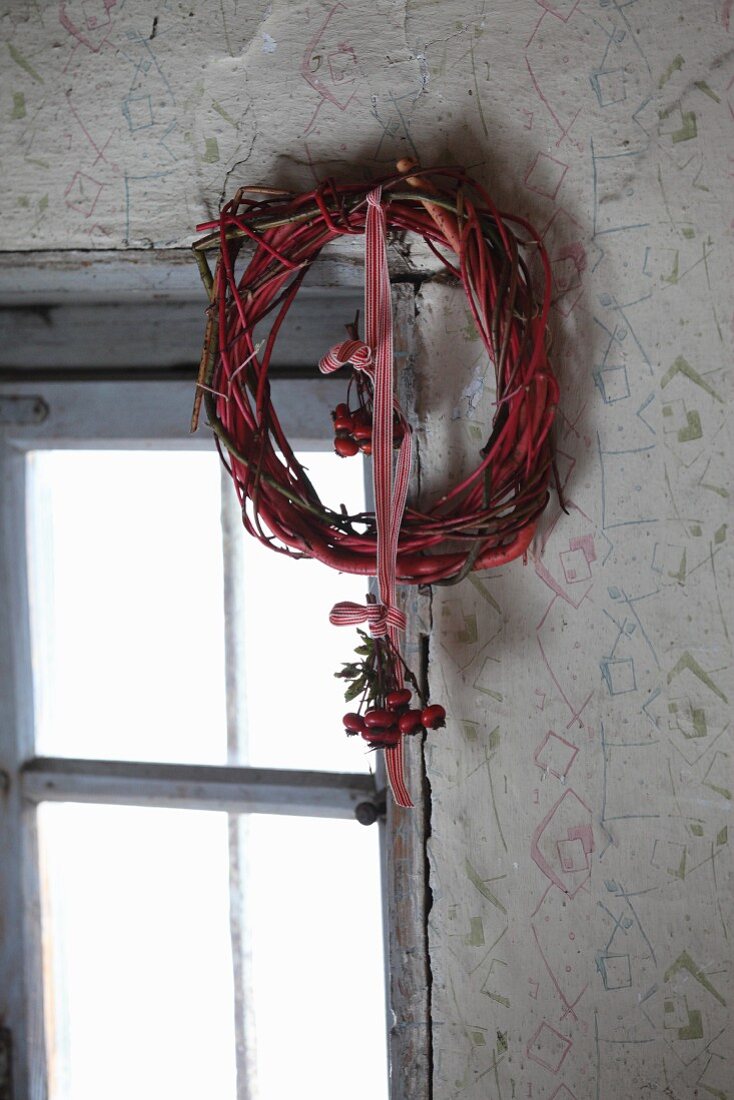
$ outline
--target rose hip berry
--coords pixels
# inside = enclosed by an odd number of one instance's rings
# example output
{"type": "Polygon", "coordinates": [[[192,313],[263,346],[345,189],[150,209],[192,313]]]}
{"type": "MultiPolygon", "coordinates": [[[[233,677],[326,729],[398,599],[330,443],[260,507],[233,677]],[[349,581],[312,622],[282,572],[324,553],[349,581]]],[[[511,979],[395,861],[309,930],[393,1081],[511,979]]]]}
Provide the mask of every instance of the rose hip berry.
{"type": "Polygon", "coordinates": [[[350,457],[357,454],[359,449],[358,445],[351,437],[343,438],[337,437],[334,443],[334,449],[337,455],[341,457],[350,457]]]}
{"type": "Polygon", "coordinates": [[[364,739],[374,746],[379,747],[391,747],[398,744],[400,737],[400,733],[398,729],[393,727],[389,729],[372,729],[366,728],[361,735],[364,739]]]}
{"type": "Polygon", "coordinates": [[[374,708],[367,711],[364,717],[365,725],[370,729],[389,729],[395,722],[395,715],[386,709],[380,708],[374,708]]]}
{"type": "Polygon", "coordinates": [[[365,727],[364,719],[357,713],[350,712],[344,715],[343,720],[343,724],[346,731],[351,734],[361,734],[365,727]]]}
{"type": "Polygon", "coordinates": [[[383,732],[382,738],[382,742],[383,747],[394,747],[400,742],[400,731],[394,727],[383,732]]]}
{"type": "Polygon", "coordinates": [[[434,704],[426,707],[421,711],[422,724],[428,729],[438,729],[445,726],[446,710],[440,705],[434,704]]]}
{"type": "Polygon", "coordinates": [[[405,735],[412,735],[421,732],[423,728],[423,723],[422,712],[418,710],[409,710],[401,715],[398,720],[398,727],[401,733],[405,735]]]}
{"type": "Polygon", "coordinates": [[[408,705],[412,697],[412,691],[406,687],[389,692],[386,697],[386,703],[388,708],[395,709],[408,705]]]}

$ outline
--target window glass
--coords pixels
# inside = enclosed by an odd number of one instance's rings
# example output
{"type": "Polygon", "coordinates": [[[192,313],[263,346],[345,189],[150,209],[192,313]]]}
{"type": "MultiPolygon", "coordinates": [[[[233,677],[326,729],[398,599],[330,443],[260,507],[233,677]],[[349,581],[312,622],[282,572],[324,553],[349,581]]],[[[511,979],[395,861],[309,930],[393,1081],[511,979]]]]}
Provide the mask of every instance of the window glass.
{"type": "MultiPolygon", "coordinates": [[[[238,525],[234,545],[236,583],[242,584],[237,623],[240,695],[243,699],[233,751],[227,751],[220,463],[215,451],[38,451],[29,456],[29,554],[38,754],[70,757],[210,764],[236,763],[295,769],[368,771],[373,760],[362,743],[343,734],[344,686],[334,675],[359,642],[355,630],[332,627],[327,616],[338,600],[365,601],[367,578],[337,573],[312,560],[292,560],[261,545],[238,525]]],[[[340,460],[328,451],[299,454],[325,503],[357,513],[365,508],[363,459],[340,460]]],[[[223,490],[234,499],[234,489],[226,478],[223,490]]]]}
{"type": "MultiPolygon", "coordinates": [[[[345,736],[341,716],[353,707],[344,703],[344,682],[333,675],[350,659],[359,640],[355,629],[331,626],[328,616],[334,603],[344,600],[365,603],[368,578],[338,573],[311,559],[293,560],[277,554],[244,533],[240,542],[245,582],[244,619],[244,644],[246,675],[248,761],[254,766],[264,766],[352,772],[366,771],[373,761],[363,741],[345,736]]],[[[342,503],[352,515],[365,510],[363,458],[340,459],[330,452],[299,453],[323,502],[336,511],[342,503]]]]}
{"type": "Polygon", "coordinates": [[[250,908],[259,1095],[265,1098],[316,1097],[327,1100],[386,1100],[385,980],[382,948],[378,828],[365,828],[349,821],[253,815],[249,823],[250,855],[250,908]]]}
{"type": "Polygon", "coordinates": [[[226,758],[223,597],[218,456],[212,453],[176,451],[84,451],[37,451],[29,457],[29,561],[38,754],[57,756],[221,764],[226,758]]]}
{"type": "Polygon", "coordinates": [[[235,819],[246,827],[234,835],[224,813],[91,805],[43,804],[38,813],[42,865],[47,1035],[51,1100],[156,1100],[170,1096],[180,1100],[236,1100],[235,1048],[243,1023],[259,1097],[319,1096],[319,1100],[343,1100],[346,1081],[350,1100],[386,1100],[387,1082],[378,831],[348,821],[256,815],[235,819]],[[244,995],[235,1004],[233,972],[244,995]]]}
{"type": "Polygon", "coordinates": [[[39,839],[42,861],[45,920],[46,1025],[49,1071],[49,1100],[158,1100],[162,1098],[236,1100],[232,961],[229,932],[227,821],[225,814],[132,807],[44,804],[39,807],[39,839]]]}

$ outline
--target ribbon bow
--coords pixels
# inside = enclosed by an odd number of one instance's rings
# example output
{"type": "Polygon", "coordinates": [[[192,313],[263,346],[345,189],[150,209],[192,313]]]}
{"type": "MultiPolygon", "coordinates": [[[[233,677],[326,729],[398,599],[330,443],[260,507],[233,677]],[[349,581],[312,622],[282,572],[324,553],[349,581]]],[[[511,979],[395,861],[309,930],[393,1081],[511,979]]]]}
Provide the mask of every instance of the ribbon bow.
{"type": "Polygon", "coordinates": [[[332,625],[359,625],[366,622],[373,637],[383,637],[389,633],[390,627],[399,630],[404,630],[406,625],[406,616],[399,608],[375,602],[368,602],[364,605],[348,601],[344,601],[335,605],[330,614],[329,619],[332,625]]]}
{"type": "MultiPolygon", "coordinates": [[[[380,186],[367,195],[368,206],[365,229],[365,341],[349,340],[333,347],[318,364],[322,372],[331,373],[349,362],[369,375],[373,382],[373,478],[375,505],[378,602],[361,605],[348,602],[339,603],[331,610],[330,621],[336,625],[354,625],[367,622],[373,637],[388,637],[393,648],[398,650],[398,632],[405,629],[406,618],[395,603],[398,540],[407,498],[412,459],[412,438],[410,430],[406,430],[399,449],[395,473],[393,478],[393,343],[391,294],[386,246],[387,224],[380,186]]],[[[404,780],[404,752],[402,738],[397,746],[385,748],[386,768],[396,802],[405,808],[413,805],[404,780]]],[[[395,678],[398,688],[404,685],[401,661],[395,660],[395,678]]]]}
{"type": "Polygon", "coordinates": [[[371,375],[373,374],[373,355],[372,350],[368,344],[358,340],[350,339],[332,347],[328,353],[319,361],[319,368],[322,373],[327,374],[332,373],[348,363],[352,363],[355,368],[371,375]]]}

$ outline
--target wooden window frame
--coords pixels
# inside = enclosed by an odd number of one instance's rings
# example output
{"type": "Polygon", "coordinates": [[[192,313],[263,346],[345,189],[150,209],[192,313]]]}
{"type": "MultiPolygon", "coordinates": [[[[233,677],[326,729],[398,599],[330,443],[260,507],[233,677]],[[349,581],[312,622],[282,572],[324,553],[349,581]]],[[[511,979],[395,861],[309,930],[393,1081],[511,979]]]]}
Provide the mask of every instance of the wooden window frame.
{"type": "MultiPolygon", "coordinates": [[[[0,892],[0,1024],[4,1045],[11,1040],[12,1085],[16,1099],[47,1100],[44,1027],[40,889],[35,809],[40,801],[65,800],[342,817],[353,816],[357,805],[379,807],[384,776],[349,775],[264,769],[38,758],[34,751],[34,719],[26,548],[26,454],[40,448],[135,448],[211,449],[209,433],[187,438],[182,433],[191,405],[191,381],[107,380],[101,370],[94,381],[34,381],[0,384],[0,588],[5,594],[0,611],[0,892]]],[[[408,754],[408,779],[417,807],[404,812],[387,800],[387,817],[381,821],[391,1100],[426,1100],[431,1091],[430,982],[427,949],[427,906],[425,778],[421,746],[415,743],[408,754]]],[[[343,384],[335,379],[293,379],[273,382],[279,414],[293,446],[322,446],[330,409],[343,397],[343,384]]],[[[404,362],[412,357],[413,287],[395,287],[396,347],[404,362]]],[[[413,593],[407,647],[418,657],[423,649],[427,600],[413,593]]]]}

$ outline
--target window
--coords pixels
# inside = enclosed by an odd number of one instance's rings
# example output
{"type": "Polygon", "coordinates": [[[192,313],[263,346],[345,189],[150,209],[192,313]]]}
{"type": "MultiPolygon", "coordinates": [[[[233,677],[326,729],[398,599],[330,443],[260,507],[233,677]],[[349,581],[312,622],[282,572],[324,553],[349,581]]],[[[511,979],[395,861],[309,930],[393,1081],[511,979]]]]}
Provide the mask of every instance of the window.
{"type": "MultiPolygon", "coordinates": [[[[382,783],[354,743],[342,744],[337,721],[343,707],[331,666],[347,658],[353,638],[327,625],[333,598],[360,598],[355,579],[326,573],[325,591],[316,597],[310,562],[284,562],[283,579],[262,578],[282,560],[239,536],[239,517],[207,433],[185,437],[192,385],[174,382],[100,382],[17,385],[2,396],[2,628],[0,632],[3,859],[0,874],[4,935],[0,960],[4,1037],[12,1037],[16,1095],[41,1100],[174,1096],[241,1098],[258,1078],[262,1097],[291,1095],[297,1086],[323,1097],[342,1095],[347,1072],[352,1097],[386,1095],[383,985],[379,947],[379,832],[354,824],[355,806],[377,806],[382,783]]],[[[278,406],[290,438],[319,464],[330,412],[344,388],[336,382],[291,380],[278,406]]]]}

